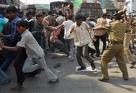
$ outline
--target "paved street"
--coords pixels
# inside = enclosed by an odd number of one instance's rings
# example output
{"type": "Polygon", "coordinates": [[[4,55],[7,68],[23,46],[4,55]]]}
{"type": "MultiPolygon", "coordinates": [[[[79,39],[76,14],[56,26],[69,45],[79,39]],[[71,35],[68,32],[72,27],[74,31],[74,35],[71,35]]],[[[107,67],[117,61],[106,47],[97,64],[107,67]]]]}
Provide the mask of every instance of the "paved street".
{"type": "MultiPolygon", "coordinates": [[[[69,62],[66,57],[66,56],[58,54],[48,54],[48,57],[47,55],[46,60],[48,64],[52,69],[59,77],[60,78],[60,82],[56,84],[49,84],[47,83],[47,79],[48,78],[44,77],[43,71],[40,75],[38,75],[34,78],[29,78],[25,81],[24,86],[24,90],[20,92],[21,91],[11,91],[10,88],[14,86],[16,81],[15,74],[13,74],[14,70],[13,71],[13,67],[11,67],[9,72],[8,72],[11,77],[12,80],[10,84],[6,85],[0,86],[0,93],[136,93],[136,73],[136,68],[132,69],[129,69],[128,67],[130,78],[130,80],[128,81],[124,81],[122,78],[122,76],[119,69],[118,69],[114,59],[109,65],[109,67],[110,81],[107,83],[101,82],[96,79],[99,77],[100,77],[100,72],[76,72],[76,66],[78,66],[76,62],[77,61],[71,62],[69,62]],[[55,69],[53,69],[53,66],[57,63],[61,63],[61,66],[55,69]],[[12,75],[11,73],[12,71],[12,75]]],[[[101,58],[95,58],[95,62],[97,66],[97,69],[100,70],[100,63],[99,59],[101,58]]],[[[86,62],[86,60],[83,61],[86,62]]]]}

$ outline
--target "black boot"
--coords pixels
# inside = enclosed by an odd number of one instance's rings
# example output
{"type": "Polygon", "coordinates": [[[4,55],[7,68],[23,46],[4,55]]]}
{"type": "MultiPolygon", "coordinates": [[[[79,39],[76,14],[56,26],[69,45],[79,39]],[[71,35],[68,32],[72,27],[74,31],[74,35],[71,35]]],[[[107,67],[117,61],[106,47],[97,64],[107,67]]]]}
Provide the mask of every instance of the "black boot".
{"type": "Polygon", "coordinates": [[[78,71],[85,70],[87,68],[85,67],[81,67],[76,70],[78,71]]]}
{"type": "Polygon", "coordinates": [[[90,63],[90,64],[92,68],[92,70],[95,70],[95,67],[96,69],[93,59],[90,63]]]}

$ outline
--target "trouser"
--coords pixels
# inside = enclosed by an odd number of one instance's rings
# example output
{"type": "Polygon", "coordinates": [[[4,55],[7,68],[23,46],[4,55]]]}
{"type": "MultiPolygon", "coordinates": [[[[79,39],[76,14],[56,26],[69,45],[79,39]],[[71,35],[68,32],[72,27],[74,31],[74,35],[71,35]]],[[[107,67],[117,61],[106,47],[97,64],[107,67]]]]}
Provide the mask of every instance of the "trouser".
{"type": "Polygon", "coordinates": [[[43,57],[35,58],[27,58],[23,67],[23,72],[26,73],[35,71],[36,69],[40,69],[40,68],[44,69],[45,74],[47,77],[49,81],[55,80],[59,78],[48,68],[44,58],[44,55],[43,57]]]}
{"type": "Polygon", "coordinates": [[[124,42],[124,53],[129,63],[132,63],[133,61],[132,53],[131,52],[129,46],[130,46],[131,34],[132,33],[125,33],[124,42]]]}
{"type": "Polygon", "coordinates": [[[0,70],[0,82],[8,81],[9,79],[7,75],[1,70],[1,67],[0,70]]]}
{"type": "Polygon", "coordinates": [[[91,65],[91,66],[94,65],[93,59],[89,56],[88,47],[88,45],[84,45],[86,46],[77,46],[76,49],[76,57],[77,61],[81,68],[85,68],[86,67],[82,60],[82,57],[86,58],[89,62],[91,65]]]}
{"type": "Polygon", "coordinates": [[[68,55],[72,57],[72,60],[74,58],[74,54],[75,50],[74,45],[74,40],[72,39],[65,39],[65,46],[68,52],[68,55]]]}
{"type": "Polygon", "coordinates": [[[64,44],[61,40],[57,39],[53,42],[53,44],[54,50],[56,48],[65,53],[68,54],[67,50],[64,44]]]}
{"type": "Polygon", "coordinates": [[[60,34],[58,35],[58,39],[64,43],[65,43],[64,36],[64,28],[62,28],[60,34]]]}
{"type": "Polygon", "coordinates": [[[25,48],[20,48],[22,49],[19,49],[18,53],[14,61],[14,67],[16,72],[17,80],[17,84],[22,85],[23,85],[23,83],[25,79],[24,73],[22,72],[22,68],[27,57],[26,53],[25,48]]]}
{"type": "Polygon", "coordinates": [[[46,47],[47,49],[51,49],[52,47],[52,45],[50,41],[50,36],[52,32],[51,30],[47,31],[46,30],[45,35],[46,47]]]}
{"type": "Polygon", "coordinates": [[[4,60],[4,56],[5,54],[3,50],[0,50],[0,66],[1,66],[4,60]]]}
{"type": "Polygon", "coordinates": [[[106,44],[107,34],[105,34],[101,36],[95,36],[96,41],[95,39],[94,44],[96,50],[96,54],[99,55],[100,55],[100,48],[99,50],[100,40],[101,40],[103,44],[103,47],[102,54],[106,47],[106,44]]]}
{"type": "Polygon", "coordinates": [[[92,55],[96,53],[96,50],[90,47],[88,49],[89,54],[90,52],[91,54],[92,55]]]}
{"type": "Polygon", "coordinates": [[[4,72],[5,71],[7,70],[9,66],[15,58],[16,55],[12,52],[7,52],[9,53],[6,53],[4,57],[4,61],[1,66],[1,68],[4,72]]]}
{"type": "Polygon", "coordinates": [[[125,63],[124,60],[123,50],[124,52],[123,48],[123,44],[118,44],[120,45],[109,45],[109,46],[104,52],[101,58],[101,70],[103,78],[107,78],[105,79],[109,78],[108,71],[108,63],[113,59],[111,58],[115,57],[117,62],[120,69],[123,74],[124,75],[128,76],[127,68],[125,63]]]}

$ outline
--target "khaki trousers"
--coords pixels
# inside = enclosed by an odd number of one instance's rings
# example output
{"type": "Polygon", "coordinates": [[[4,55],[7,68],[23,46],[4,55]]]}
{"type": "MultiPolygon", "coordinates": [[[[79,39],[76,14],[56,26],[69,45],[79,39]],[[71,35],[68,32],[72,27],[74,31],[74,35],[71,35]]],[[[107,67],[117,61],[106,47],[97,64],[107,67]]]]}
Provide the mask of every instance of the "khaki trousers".
{"type": "Polygon", "coordinates": [[[101,58],[101,70],[103,78],[109,79],[107,78],[109,78],[108,71],[108,63],[113,59],[111,58],[115,57],[117,62],[120,69],[123,74],[124,77],[124,75],[128,76],[127,68],[125,63],[124,60],[123,50],[124,52],[123,48],[123,44],[117,44],[119,45],[115,44],[117,45],[109,45],[109,46],[104,52],[101,58]]]}
{"type": "Polygon", "coordinates": [[[124,40],[124,53],[127,59],[128,63],[130,63],[130,65],[133,61],[132,53],[131,52],[129,48],[131,38],[132,38],[130,31],[129,33],[125,33],[124,40]]]}

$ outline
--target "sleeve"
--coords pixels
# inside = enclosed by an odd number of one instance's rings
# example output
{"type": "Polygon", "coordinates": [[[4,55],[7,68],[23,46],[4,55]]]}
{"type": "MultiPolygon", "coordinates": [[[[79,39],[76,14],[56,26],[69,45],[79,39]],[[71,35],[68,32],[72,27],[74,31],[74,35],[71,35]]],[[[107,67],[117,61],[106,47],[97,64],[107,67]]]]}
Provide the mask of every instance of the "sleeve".
{"type": "Polygon", "coordinates": [[[57,16],[56,21],[57,23],[59,18],[57,16]]]}
{"type": "Polygon", "coordinates": [[[72,24],[70,27],[69,32],[72,32],[70,31],[74,32],[71,30],[75,30],[75,24],[72,24]]]}
{"type": "Polygon", "coordinates": [[[64,21],[62,24],[65,26],[66,22],[64,21]]]}
{"type": "Polygon", "coordinates": [[[87,29],[90,29],[91,28],[85,21],[84,23],[87,29]]]}
{"type": "Polygon", "coordinates": [[[125,25],[126,29],[125,27],[125,33],[127,33],[131,32],[131,28],[130,28],[129,24],[126,23],[125,25]]]}
{"type": "Polygon", "coordinates": [[[26,48],[25,47],[26,41],[27,41],[27,37],[22,37],[22,38],[17,44],[17,46],[22,47],[26,48]]]}

